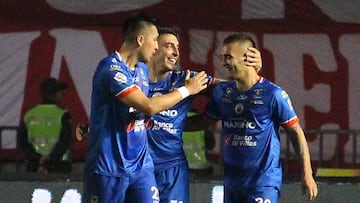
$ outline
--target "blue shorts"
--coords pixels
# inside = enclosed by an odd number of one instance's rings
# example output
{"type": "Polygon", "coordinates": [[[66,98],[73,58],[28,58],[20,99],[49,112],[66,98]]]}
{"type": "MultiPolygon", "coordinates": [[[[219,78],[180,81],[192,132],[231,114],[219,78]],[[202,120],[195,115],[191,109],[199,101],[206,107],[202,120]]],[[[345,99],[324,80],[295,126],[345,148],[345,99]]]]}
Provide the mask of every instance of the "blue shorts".
{"type": "Polygon", "coordinates": [[[277,187],[258,187],[253,190],[230,190],[232,191],[227,190],[225,185],[224,190],[224,203],[236,203],[240,202],[247,203],[278,203],[279,199],[280,192],[277,187]]]}
{"type": "Polygon", "coordinates": [[[126,202],[131,203],[150,203],[159,202],[159,192],[157,188],[153,169],[145,169],[131,176],[116,177],[100,175],[95,173],[86,175],[83,182],[83,190],[82,203],[106,203],[113,202],[122,203],[126,202]]]}
{"type": "Polygon", "coordinates": [[[184,163],[177,164],[169,168],[161,169],[155,171],[155,175],[160,194],[160,203],[178,202],[187,203],[189,202],[189,181],[188,166],[187,162],[182,162],[184,163]]]}

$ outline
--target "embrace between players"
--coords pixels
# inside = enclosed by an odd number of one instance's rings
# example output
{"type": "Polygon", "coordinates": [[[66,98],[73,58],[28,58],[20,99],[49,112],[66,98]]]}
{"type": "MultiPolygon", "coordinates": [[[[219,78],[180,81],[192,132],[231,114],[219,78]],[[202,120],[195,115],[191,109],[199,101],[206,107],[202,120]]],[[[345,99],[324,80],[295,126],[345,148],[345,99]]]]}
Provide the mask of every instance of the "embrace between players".
{"type": "MultiPolygon", "coordinates": [[[[224,203],[251,202],[266,202],[277,203],[280,197],[281,179],[279,127],[283,127],[292,140],[295,151],[299,154],[302,167],[302,188],[308,200],[313,200],[318,195],[317,186],[312,174],[309,151],[305,137],[287,93],[282,89],[258,74],[262,65],[260,53],[255,47],[255,43],[250,36],[239,33],[231,34],[224,39],[221,54],[222,66],[229,76],[229,80],[221,80],[208,75],[204,72],[182,71],[175,70],[179,59],[179,37],[175,31],[169,28],[159,28],[156,20],[145,15],[140,14],[127,19],[123,27],[123,43],[121,48],[100,61],[93,77],[90,120],[90,129],[88,133],[88,149],[84,168],[83,191],[83,202],[121,202],[152,203],[189,202],[189,183],[188,166],[182,144],[182,136],[187,114],[194,97],[211,86],[210,99],[204,112],[208,121],[222,120],[222,154],[224,162],[224,203]],[[170,109],[177,114],[159,113],[170,109]],[[172,129],[161,127],[161,124],[171,124],[172,129]]],[[[79,125],[76,130],[79,138],[88,132],[79,125]]]]}

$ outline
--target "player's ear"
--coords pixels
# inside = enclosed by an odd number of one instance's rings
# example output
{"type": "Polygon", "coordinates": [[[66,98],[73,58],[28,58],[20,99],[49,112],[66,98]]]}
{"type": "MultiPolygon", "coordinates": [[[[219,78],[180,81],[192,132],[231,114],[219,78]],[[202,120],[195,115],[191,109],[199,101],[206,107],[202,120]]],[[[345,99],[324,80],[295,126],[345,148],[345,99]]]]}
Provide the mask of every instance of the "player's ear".
{"type": "Polygon", "coordinates": [[[142,35],[138,35],[136,38],[136,42],[139,47],[141,47],[144,42],[144,36],[142,35]]]}

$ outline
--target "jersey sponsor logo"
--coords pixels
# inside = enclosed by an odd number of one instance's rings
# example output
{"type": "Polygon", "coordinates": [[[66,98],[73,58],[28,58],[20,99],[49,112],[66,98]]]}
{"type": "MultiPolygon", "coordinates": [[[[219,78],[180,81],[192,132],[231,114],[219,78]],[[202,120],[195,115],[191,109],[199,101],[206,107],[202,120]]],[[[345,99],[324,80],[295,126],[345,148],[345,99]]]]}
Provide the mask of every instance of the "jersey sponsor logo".
{"type": "Polygon", "coordinates": [[[152,125],[152,130],[163,130],[171,134],[176,134],[178,130],[173,128],[173,123],[161,122],[154,120],[153,127],[152,125]]]}
{"type": "Polygon", "coordinates": [[[144,120],[133,120],[129,122],[126,128],[126,131],[128,132],[135,131],[133,132],[138,132],[142,131],[146,129],[145,125],[144,120]]]}
{"type": "Polygon", "coordinates": [[[152,91],[156,92],[154,91],[161,91],[165,89],[161,87],[156,87],[151,90],[152,91]]]}
{"type": "Polygon", "coordinates": [[[110,64],[110,69],[108,70],[112,71],[116,70],[117,71],[121,70],[121,67],[118,65],[113,65],[115,64],[111,65],[110,64]]]}
{"type": "Polygon", "coordinates": [[[121,83],[126,83],[127,81],[127,77],[123,74],[119,72],[117,72],[114,76],[113,78],[115,78],[113,79],[121,83]]]}
{"type": "Polygon", "coordinates": [[[249,135],[242,136],[244,135],[239,135],[233,134],[235,135],[231,135],[225,136],[225,144],[227,145],[234,146],[238,146],[253,147],[257,146],[257,142],[253,136],[247,136],[249,135]]]}
{"type": "Polygon", "coordinates": [[[264,104],[263,100],[252,100],[251,104],[252,103],[256,105],[259,105],[264,104]]]}
{"type": "Polygon", "coordinates": [[[255,122],[245,121],[224,121],[223,123],[223,127],[226,128],[241,128],[254,129],[256,128],[256,124],[255,122]]]}
{"type": "Polygon", "coordinates": [[[237,100],[246,100],[248,97],[245,95],[239,95],[237,98],[237,100]]]}
{"type": "Polygon", "coordinates": [[[169,109],[171,110],[167,110],[159,112],[159,114],[164,116],[171,117],[177,117],[178,115],[178,111],[177,110],[173,110],[169,109]]]}

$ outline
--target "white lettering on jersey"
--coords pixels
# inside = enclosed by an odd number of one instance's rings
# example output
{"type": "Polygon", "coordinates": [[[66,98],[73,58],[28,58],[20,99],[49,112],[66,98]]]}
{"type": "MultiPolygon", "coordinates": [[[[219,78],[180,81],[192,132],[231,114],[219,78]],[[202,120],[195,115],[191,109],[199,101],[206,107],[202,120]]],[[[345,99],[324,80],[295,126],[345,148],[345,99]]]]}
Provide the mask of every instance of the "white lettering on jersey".
{"type": "Polygon", "coordinates": [[[135,120],[134,123],[134,132],[139,132],[145,130],[144,120],[135,120]]]}
{"type": "Polygon", "coordinates": [[[255,122],[245,121],[223,121],[225,122],[223,124],[225,128],[241,128],[254,129],[256,128],[256,124],[255,122]]]}
{"type": "Polygon", "coordinates": [[[173,125],[172,123],[162,122],[161,122],[154,120],[154,125],[152,129],[154,130],[158,130],[162,129],[162,130],[166,131],[171,134],[176,134],[177,130],[178,129],[173,129],[173,125]]]}
{"type": "Polygon", "coordinates": [[[257,142],[256,141],[252,141],[253,137],[251,136],[246,136],[234,135],[233,138],[231,145],[234,146],[249,146],[253,147],[257,145],[257,142]]]}
{"type": "Polygon", "coordinates": [[[178,115],[178,111],[176,110],[166,110],[158,113],[164,116],[173,117],[177,117],[178,115]]]}

